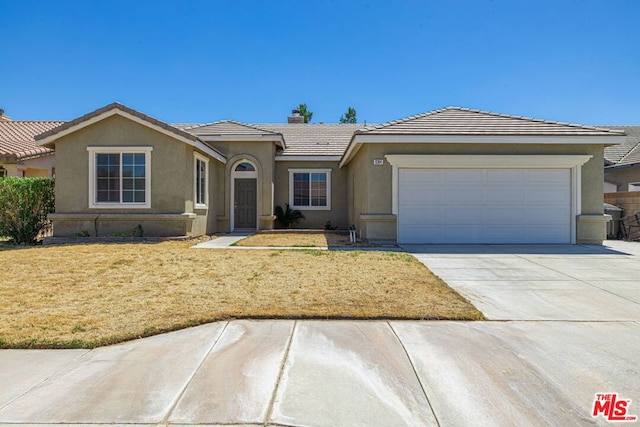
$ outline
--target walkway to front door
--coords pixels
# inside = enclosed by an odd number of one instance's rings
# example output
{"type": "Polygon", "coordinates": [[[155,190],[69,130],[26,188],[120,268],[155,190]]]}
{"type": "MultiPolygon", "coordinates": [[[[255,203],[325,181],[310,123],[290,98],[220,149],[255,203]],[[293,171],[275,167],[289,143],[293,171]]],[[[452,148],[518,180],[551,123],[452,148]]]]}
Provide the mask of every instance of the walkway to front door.
{"type": "Polygon", "coordinates": [[[234,185],[234,201],[235,205],[234,222],[234,229],[255,229],[257,224],[256,197],[256,184],[257,180],[253,178],[236,178],[234,185]]]}

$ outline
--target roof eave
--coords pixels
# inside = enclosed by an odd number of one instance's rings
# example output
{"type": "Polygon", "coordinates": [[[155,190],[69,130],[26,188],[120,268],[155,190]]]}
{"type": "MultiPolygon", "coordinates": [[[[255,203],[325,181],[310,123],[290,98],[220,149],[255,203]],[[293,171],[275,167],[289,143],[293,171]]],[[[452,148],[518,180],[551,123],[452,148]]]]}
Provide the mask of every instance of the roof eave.
{"type": "Polygon", "coordinates": [[[281,134],[258,134],[205,134],[199,135],[199,139],[206,142],[235,141],[258,141],[275,142],[279,146],[284,149],[286,148],[285,140],[281,134]]]}
{"type": "Polygon", "coordinates": [[[340,163],[340,167],[345,166],[355,155],[363,143],[419,143],[442,144],[508,144],[516,142],[522,144],[561,144],[578,145],[591,144],[608,146],[621,144],[625,142],[625,137],[619,134],[593,135],[527,135],[519,134],[505,135],[459,134],[446,135],[442,134],[422,134],[380,133],[368,131],[355,131],[340,163]]]}

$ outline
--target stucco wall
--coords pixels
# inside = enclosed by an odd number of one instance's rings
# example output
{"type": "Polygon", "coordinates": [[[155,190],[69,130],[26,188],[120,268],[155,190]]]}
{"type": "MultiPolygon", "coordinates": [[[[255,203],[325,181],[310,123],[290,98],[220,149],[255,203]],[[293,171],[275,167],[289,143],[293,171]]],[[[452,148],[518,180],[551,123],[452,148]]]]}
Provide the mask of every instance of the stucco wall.
{"type": "Polygon", "coordinates": [[[345,167],[348,172],[348,183],[350,199],[349,202],[349,223],[355,225],[358,232],[364,227],[360,215],[369,213],[369,207],[368,203],[370,191],[370,181],[369,177],[371,170],[370,166],[372,161],[369,155],[369,146],[362,146],[354,159],[345,167]]]}
{"type": "Polygon", "coordinates": [[[613,172],[609,172],[605,171],[605,179],[609,182],[617,184],[617,191],[624,192],[628,191],[628,187],[629,183],[635,183],[640,182],[640,168],[631,168],[618,170],[613,172]]]}
{"type": "MultiPolygon", "coordinates": [[[[392,215],[392,167],[383,156],[390,154],[439,154],[462,155],[503,155],[507,154],[514,155],[586,154],[594,156],[582,168],[581,193],[583,215],[602,215],[603,171],[603,145],[578,145],[560,144],[556,145],[540,144],[384,144],[375,143],[363,145],[348,165],[350,185],[354,184],[354,194],[353,211],[350,215],[350,219],[366,232],[367,224],[361,220],[363,214],[370,215],[381,215],[380,220],[386,218],[385,235],[379,237],[384,240],[391,239],[391,225],[396,221],[387,216],[392,215]],[[373,165],[374,159],[384,159],[384,163],[381,167],[373,165]]],[[[587,225],[585,230],[590,227],[599,228],[594,231],[589,229],[589,235],[599,234],[600,225],[587,225]]],[[[376,220],[379,229],[380,221],[376,220]]]]}
{"type": "Polygon", "coordinates": [[[227,156],[227,165],[218,164],[214,173],[217,181],[216,192],[214,196],[216,200],[216,219],[218,231],[229,232],[231,225],[231,218],[234,212],[231,203],[232,187],[231,182],[233,169],[241,161],[248,161],[256,165],[257,177],[257,212],[259,229],[273,229],[273,219],[274,167],[275,147],[272,141],[220,141],[210,143],[227,156]]]}
{"type": "MultiPolygon", "coordinates": [[[[111,220],[112,224],[102,227],[111,233],[126,232],[136,220],[136,214],[148,224],[149,235],[174,235],[179,228],[192,236],[215,231],[207,228],[209,210],[215,210],[215,198],[210,197],[208,210],[197,210],[195,219],[190,216],[184,219],[185,225],[167,227],[166,218],[157,224],[153,224],[153,219],[139,215],[194,213],[194,148],[183,142],[128,119],[115,115],[79,130],[61,138],[56,141],[56,214],[91,214],[95,215],[128,214],[131,219],[111,220]],[[147,209],[107,208],[93,209],[89,208],[89,170],[90,154],[86,147],[107,147],[118,146],[152,147],[149,175],[151,180],[151,207],[147,209]],[[122,227],[129,227],[119,231],[118,224],[122,227]]],[[[84,231],[72,227],[73,221],[65,220],[65,225],[56,228],[54,219],[54,233],[60,236],[84,231]]],[[[212,164],[219,163],[216,159],[210,159],[210,171],[212,164]]],[[[215,188],[215,180],[210,180],[210,189],[215,188]]],[[[60,224],[64,223],[62,217],[58,215],[60,224]]]]}
{"type": "Polygon", "coordinates": [[[347,172],[346,168],[339,169],[339,162],[277,161],[275,164],[275,206],[280,206],[284,208],[290,199],[289,174],[290,169],[331,169],[331,210],[309,210],[299,209],[306,218],[299,223],[291,228],[302,228],[323,229],[328,220],[332,226],[342,230],[348,228],[348,209],[347,172]]]}
{"type": "Polygon", "coordinates": [[[8,176],[43,177],[49,177],[53,176],[53,170],[55,166],[55,158],[54,154],[47,154],[49,155],[22,160],[18,162],[10,161],[0,161],[0,166],[5,169],[8,176]]]}

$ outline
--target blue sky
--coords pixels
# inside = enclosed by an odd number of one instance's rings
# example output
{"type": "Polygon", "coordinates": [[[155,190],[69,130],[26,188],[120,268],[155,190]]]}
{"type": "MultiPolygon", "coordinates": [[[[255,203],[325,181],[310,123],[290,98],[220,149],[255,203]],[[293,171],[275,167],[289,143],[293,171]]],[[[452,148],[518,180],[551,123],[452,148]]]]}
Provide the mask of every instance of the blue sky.
{"type": "Polygon", "coordinates": [[[0,0],[0,33],[2,41],[0,60],[0,105],[11,118],[22,120],[69,120],[116,100],[166,122],[209,122],[226,118],[247,122],[284,122],[293,107],[305,102],[314,113],[313,122],[336,122],[349,105],[357,109],[359,122],[379,123],[451,105],[569,122],[589,124],[640,124],[640,0],[592,0],[362,1],[130,1],[60,1],[0,0]]]}

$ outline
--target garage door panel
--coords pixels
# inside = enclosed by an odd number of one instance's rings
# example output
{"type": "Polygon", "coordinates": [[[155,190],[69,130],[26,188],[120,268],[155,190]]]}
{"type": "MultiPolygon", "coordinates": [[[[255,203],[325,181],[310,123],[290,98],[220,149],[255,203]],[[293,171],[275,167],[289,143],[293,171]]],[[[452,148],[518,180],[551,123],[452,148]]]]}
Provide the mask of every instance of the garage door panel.
{"type": "Polygon", "coordinates": [[[426,170],[411,169],[407,170],[402,170],[402,179],[404,183],[416,182],[420,183],[427,182],[438,182],[442,180],[442,172],[439,170],[426,170]]]}
{"type": "Polygon", "coordinates": [[[440,223],[444,222],[444,214],[443,208],[438,206],[434,207],[421,208],[417,207],[406,208],[403,212],[403,216],[408,224],[416,224],[440,223]]]}
{"type": "Polygon", "coordinates": [[[428,202],[438,202],[443,200],[443,190],[437,188],[419,187],[412,187],[407,188],[403,189],[401,196],[401,200],[411,204],[415,203],[428,202]]]}
{"type": "Polygon", "coordinates": [[[524,202],[526,198],[526,193],[525,189],[521,188],[505,188],[501,189],[493,188],[488,188],[485,190],[486,194],[484,196],[485,200],[489,202],[498,202],[513,203],[524,202]]]}
{"type": "Polygon", "coordinates": [[[547,207],[532,207],[528,209],[527,216],[527,224],[540,225],[552,225],[565,224],[570,214],[570,209],[564,207],[552,210],[547,207]]]}
{"type": "Polygon", "coordinates": [[[489,225],[500,226],[515,226],[520,227],[527,215],[527,209],[523,207],[511,207],[509,208],[501,207],[499,208],[487,208],[485,211],[484,223],[489,225]]]}
{"type": "Polygon", "coordinates": [[[476,183],[482,180],[482,174],[481,170],[447,170],[443,175],[443,181],[452,183],[456,182],[465,182],[476,183]]]}
{"type": "Polygon", "coordinates": [[[560,184],[566,184],[569,182],[570,174],[569,170],[558,170],[542,169],[540,170],[529,170],[527,173],[528,178],[527,179],[528,182],[550,182],[560,184]]]}
{"type": "Polygon", "coordinates": [[[489,183],[495,182],[498,183],[516,183],[520,185],[525,181],[526,175],[526,171],[516,170],[488,170],[486,173],[486,182],[489,183]]]}
{"type": "Polygon", "coordinates": [[[468,170],[452,169],[399,169],[398,213],[398,241],[402,243],[569,243],[571,238],[571,191],[569,170],[529,169],[472,169],[468,170]]]}
{"type": "Polygon", "coordinates": [[[561,205],[567,204],[567,193],[569,193],[569,188],[545,187],[543,188],[528,188],[526,191],[526,198],[527,202],[540,203],[545,203],[547,204],[552,203],[563,204],[561,205]]]}
{"type": "Polygon", "coordinates": [[[443,192],[443,200],[446,202],[456,203],[461,201],[465,201],[465,203],[471,201],[478,202],[482,202],[483,198],[482,190],[479,185],[477,188],[471,187],[453,187],[443,192]]]}
{"type": "Polygon", "coordinates": [[[443,220],[442,225],[467,225],[476,223],[479,216],[483,216],[484,214],[482,207],[474,207],[462,209],[452,206],[442,206],[443,214],[443,220]]]}

